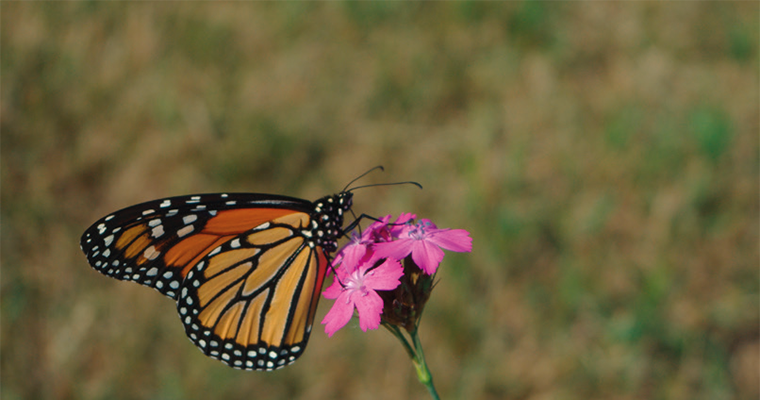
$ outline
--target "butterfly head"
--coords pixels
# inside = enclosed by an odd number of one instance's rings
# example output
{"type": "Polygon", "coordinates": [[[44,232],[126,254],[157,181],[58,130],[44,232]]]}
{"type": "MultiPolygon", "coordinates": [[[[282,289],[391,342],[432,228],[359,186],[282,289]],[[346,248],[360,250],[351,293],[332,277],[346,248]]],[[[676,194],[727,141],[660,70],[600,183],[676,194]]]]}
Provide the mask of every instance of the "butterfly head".
{"type": "Polygon", "coordinates": [[[353,194],[349,191],[344,191],[337,194],[323,197],[314,202],[314,210],[312,218],[312,237],[316,238],[316,242],[325,250],[329,252],[334,252],[337,248],[337,240],[342,234],[342,227],[345,213],[351,209],[352,205],[352,198],[353,194]]]}

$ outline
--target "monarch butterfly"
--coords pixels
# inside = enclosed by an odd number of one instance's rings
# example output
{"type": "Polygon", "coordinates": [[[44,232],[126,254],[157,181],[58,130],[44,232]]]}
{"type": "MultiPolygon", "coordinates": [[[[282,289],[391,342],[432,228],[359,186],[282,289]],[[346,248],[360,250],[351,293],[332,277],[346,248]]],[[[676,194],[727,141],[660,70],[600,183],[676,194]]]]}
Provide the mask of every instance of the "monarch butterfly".
{"type": "MultiPolygon", "coordinates": [[[[344,216],[352,207],[352,191],[345,189],[340,193],[312,201],[278,195],[243,193],[190,195],[150,201],[120,210],[99,220],[86,230],[81,239],[80,246],[92,267],[101,273],[120,280],[133,281],[153,288],[176,301],[178,311],[188,337],[205,354],[237,369],[252,370],[274,370],[292,363],[302,354],[309,338],[323,282],[332,252],[336,251],[338,238],[344,235],[342,227],[344,216]]],[[[354,227],[360,217],[345,231],[354,227]]]]}

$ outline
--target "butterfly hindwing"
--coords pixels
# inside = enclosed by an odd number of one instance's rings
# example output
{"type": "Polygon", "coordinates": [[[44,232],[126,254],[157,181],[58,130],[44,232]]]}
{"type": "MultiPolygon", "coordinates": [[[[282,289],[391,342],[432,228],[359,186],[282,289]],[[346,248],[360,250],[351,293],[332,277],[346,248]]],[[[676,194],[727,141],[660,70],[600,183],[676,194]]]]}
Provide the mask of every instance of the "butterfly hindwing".
{"type": "Polygon", "coordinates": [[[253,229],[214,249],[191,269],[182,288],[178,303],[178,310],[188,336],[206,355],[220,360],[235,368],[272,370],[291,363],[300,355],[305,347],[312,325],[318,297],[325,275],[327,263],[319,247],[311,245],[300,232],[309,228],[308,214],[294,213],[273,220],[253,229]]]}

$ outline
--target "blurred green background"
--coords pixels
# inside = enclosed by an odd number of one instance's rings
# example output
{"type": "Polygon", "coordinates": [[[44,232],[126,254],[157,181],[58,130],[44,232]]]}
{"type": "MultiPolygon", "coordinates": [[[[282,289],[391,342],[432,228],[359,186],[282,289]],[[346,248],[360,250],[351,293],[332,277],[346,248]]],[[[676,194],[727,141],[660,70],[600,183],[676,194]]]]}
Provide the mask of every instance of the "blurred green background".
{"type": "MultiPolygon", "coordinates": [[[[469,229],[474,239],[473,253],[447,255],[420,330],[439,394],[448,399],[757,399],[759,395],[759,161],[758,2],[428,3],[301,3],[1,2],[2,126],[2,399],[374,399],[427,398],[401,346],[384,330],[362,333],[355,321],[329,340],[317,325],[307,352],[295,365],[273,373],[237,371],[205,357],[186,338],[172,302],[148,288],[107,278],[90,269],[78,247],[79,236],[93,221],[119,208],[159,197],[202,192],[235,191],[277,193],[312,199],[335,192],[366,169],[382,163],[387,172],[373,174],[361,183],[415,180],[426,186],[367,189],[356,193],[354,210],[378,216],[411,211],[444,227],[469,229]]],[[[316,320],[321,320],[331,301],[323,301],[316,320]]]]}

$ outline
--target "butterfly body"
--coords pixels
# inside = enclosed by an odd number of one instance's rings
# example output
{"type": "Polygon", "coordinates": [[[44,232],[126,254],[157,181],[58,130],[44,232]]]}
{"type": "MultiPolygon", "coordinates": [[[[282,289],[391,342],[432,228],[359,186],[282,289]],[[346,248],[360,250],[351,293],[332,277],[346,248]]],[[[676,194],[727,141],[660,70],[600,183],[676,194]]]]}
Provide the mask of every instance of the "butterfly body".
{"type": "Polygon", "coordinates": [[[273,370],[291,363],[302,354],[308,340],[331,253],[337,249],[337,239],[342,236],[343,215],[351,208],[352,194],[345,191],[313,202],[285,196],[246,193],[181,196],[142,203],[108,215],[95,223],[83,234],[80,245],[92,267],[99,272],[117,279],[133,281],[148,286],[177,301],[177,308],[187,335],[205,354],[236,368],[251,370],[273,370]]]}

